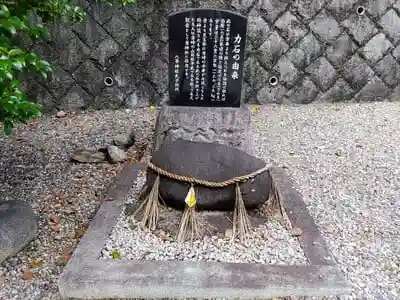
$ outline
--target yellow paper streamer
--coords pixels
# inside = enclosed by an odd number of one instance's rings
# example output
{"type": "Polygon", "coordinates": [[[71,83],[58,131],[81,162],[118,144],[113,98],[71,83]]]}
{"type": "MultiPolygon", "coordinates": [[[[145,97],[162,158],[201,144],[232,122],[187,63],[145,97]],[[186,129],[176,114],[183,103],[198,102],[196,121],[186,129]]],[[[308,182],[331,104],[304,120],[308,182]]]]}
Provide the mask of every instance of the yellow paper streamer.
{"type": "Polygon", "coordinates": [[[185,203],[191,208],[195,206],[196,204],[196,197],[194,187],[192,186],[189,190],[189,191],[185,199],[185,203]]]}

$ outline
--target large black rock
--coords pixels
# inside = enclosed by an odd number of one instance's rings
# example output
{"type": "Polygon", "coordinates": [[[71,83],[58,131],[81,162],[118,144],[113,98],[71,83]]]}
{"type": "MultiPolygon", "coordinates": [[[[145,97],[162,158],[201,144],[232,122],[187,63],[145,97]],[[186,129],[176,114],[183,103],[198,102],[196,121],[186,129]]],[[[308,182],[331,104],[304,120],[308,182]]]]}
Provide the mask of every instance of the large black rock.
{"type": "MultiPolygon", "coordinates": [[[[266,163],[262,160],[254,157],[238,149],[221,144],[200,142],[193,142],[180,139],[170,142],[165,142],[158,150],[154,152],[151,161],[155,165],[172,173],[196,178],[206,180],[219,182],[230,179],[237,176],[248,174],[264,167],[266,163]]],[[[197,209],[202,210],[233,210],[235,201],[235,186],[233,185],[223,188],[209,188],[195,184],[195,188],[197,195],[197,209]]],[[[252,180],[240,184],[242,194],[246,207],[250,209],[258,207],[267,201],[271,187],[271,178],[269,172],[265,171],[257,176],[252,180]]],[[[190,184],[174,180],[161,176],[159,191],[162,198],[167,205],[179,209],[184,209],[185,205],[184,201],[190,187],[190,184]]],[[[147,174],[147,184],[151,187],[156,179],[157,174],[149,168],[147,174]]]]}

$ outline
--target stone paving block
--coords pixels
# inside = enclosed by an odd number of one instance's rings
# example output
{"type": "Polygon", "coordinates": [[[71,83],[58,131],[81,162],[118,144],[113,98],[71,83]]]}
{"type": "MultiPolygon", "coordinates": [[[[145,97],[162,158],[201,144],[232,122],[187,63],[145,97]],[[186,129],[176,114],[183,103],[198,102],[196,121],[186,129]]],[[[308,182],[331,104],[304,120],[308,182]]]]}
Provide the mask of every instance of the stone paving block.
{"type": "Polygon", "coordinates": [[[396,61],[391,54],[388,54],[380,61],[376,64],[374,68],[376,73],[385,84],[394,87],[400,83],[400,65],[396,61]]]}
{"type": "Polygon", "coordinates": [[[89,107],[93,105],[93,98],[85,91],[78,85],[74,85],[58,102],[58,103],[57,107],[61,109],[83,109],[89,107]]]}
{"type": "Polygon", "coordinates": [[[325,5],[327,1],[328,0],[322,0],[318,1],[312,0],[296,0],[292,5],[291,9],[297,12],[300,16],[306,20],[309,20],[313,18],[325,5]]]}
{"type": "Polygon", "coordinates": [[[356,54],[344,64],[343,69],[343,76],[352,88],[356,91],[358,91],[362,88],[374,77],[374,73],[372,69],[356,54]]]}
{"type": "Polygon", "coordinates": [[[286,10],[286,8],[290,5],[289,1],[273,0],[262,0],[260,7],[260,13],[261,11],[263,17],[271,24],[273,24],[280,14],[286,10]]]}
{"type": "Polygon", "coordinates": [[[131,63],[137,63],[143,66],[147,66],[153,53],[151,49],[153,43],[151,39],[146,33],[142,33],[129,47],[124,53],[123,56],[131,63]]]}
{"type": "Polygon", "coordinates": [[[397,0],[393,6],[394,9],[399,13],[400,13],[400,0],[397,0]]]}
{"type": "Polygon", "coordinates": [[[86,90],[89,94],[96,97],[105,86],[104,83],[104,79],[107,75],[100,71],[90,60],[86,60],[72,75],[78,84],[86,90]]]}
{"type": "MultiPolygon", "coordinates": [[[[270,29],[267,22],[257,13],[257,15],[250,15],[248,21],[248,33],[249,41],[253,44],[255,48],[259,48],[268,36],[270,33],[270,29]]],[[[258,12],[255,9],[254,12],[258,12]]]]}
{"type": "Polygon", "coordinates": [[[57,51],[58,55],[57,59],[55,61],[63,67],[67,71],[71,72],[75,70],[90,54],[90,50],[74,33],[70,32],[72,38],[68,40],[67,43],[60,44],[60,43],[55,46],[54,51],[57,51]]]}
{"type": "Polygon", "coordinates": [[[308,74],[309,72],[309,76],[312,81],[317,84],[318,87],[323,91],[327,91],[333,84],[336,80],[337,74],[335,70],[332,65],[328,62],[326,58],[321,57],[315,61],[305,69],[308,74]]]}
{"type": "Polygon", "coordinates": [[[262,65],[268,69],[271,69],[279,59],[282,54],[287,51],[289,47],[282,37],[278,36],[280,35],[274,31],[268,36],[267,39],[256,52],[259,59],[262,65]]]}
{"type": "Polygon", "coordinates": [[[340,22],[346,19],[350,14],[354,12],[352,9],[354,7],[355,3],[359,2],[359,0],[332,0],[330,1],[329,1],[327,6],[326,8],[335,18],[337,20],[340,22]]]}
{"type": "Polygon", "coordinates": [[[49,80],[43,81],[43,83],[46,87],[49,92],[56,98],[54,99],[58,99],[66,93],[71,87],[74,83],[75,82],[71,75],[66,72],[62,67],[57,64],[53,64],[53,71],[50,76],[49,80]]]}
{"type": "Polygon", "coordinates": [[[113,60],[117,57],[120,57],[123,52],[123,48],[112,38],[110,37],[105,39],[91,52],[90,57],[94,62],[95,60],[97,64],[101,67],[103,71],[107,69],[113,64],[113,60]]]}
{"type": "Polygon", "coordinates": [[[53,96],[44,86],[39,83],[35,81],[32,81],[28,86],[27,90],[25,92],[27,98],[37,103],[42,105],[46,104],[42,109],[43,114],[44,113],[50,113],[55,111],[57,105],[57,101],[56,100],[53,96]]]}
{"type": "Polygon", "coordinates": [[[282,104],[284,96],[287,91],[285,87],[279,83],[278,84],[274,86],[268,85],[264,86],[263,88],[258,91],[257,95],[258,103],[261,104],[273,103],[282,104]]]}
{"type": "Polygon", "coordinates": [[[74,24],[71,28],[74,33],[87,45],[91,48],[97,47],[100,43],[100,42],[109,36],[100,24],[95,21],[92,17],[88,16],[84,22],[74,24]]]}
{"type": "Polygon", "coordinates": [[[393,43],[397,44],[400,40],[400,18],[396,11],[392,9],[391,9],[385,13],[380,20],[379,23],[383,28],[383,29],[386,33],[393,43]]]}
{"type": "Polygon", "coordinates": [[[373,16],[375,19],[379,19],[388,9],[390,7],[394,4],[396,0],[370,0],[365,3],[365,7],[369,15],[373,16]]]}
{"type": "Polygon", "coordinates": [[[303,104],[310,103],[316,98],[319,92],[318,88],[315,85],[308,77],[304,77],[302,80],[301,84],[296,85],[295,87],[288,91],[285,95],[285,97],[289,103],[303,104]]]}
{"type": "Polygon", "coordinates": [[[355,100],[358,102],[384,101],[387,96],[388,96],[390,91],[380,79],[376,76],[355,96],[355,100]]]}
{"type": "Polygon", "coordinates": [[[282,56],[277,63],[274,68],[274,71],[276,71],[279,77],[278,77],[280,82],[283,83],[286,87],[291,88],[301,76],[304,76],[303,72],[299,71],[286,56],[282,56]]]}
{"type": "Polygon", "coordinates": [[[94,109],[95,108],[99,108],[103,107],[107,109],[116,109],[122,107],[122,106],[127,95],[116,86],[112,86],[110,87],[106,87],[97,95],[93,104],[94,109]]]}
{"type": "Polygon", "coordinates": [[[394,49],[393,48],[392,55],[398,60],[400,60],[400,45],[398,46],[394,49]]]}
{"type": "Polygon", "coordinates": [[[337,21],[324,11],[321,11],[310,23],[309,25],[311,29],[322,41],[331,43],[336,40],[337,37],[341,34],[342,30],[337,21]]]}
{"type": "Polygon", "coordinates": [[[89,6],[86,9],[87,14],[92,17],[95,21],[101,25],[102,25],[110,20],[114,15],[119,15],[117,14],[121,13],[120,6],[116,5],[114,5],[111,7],[105,4],[99,3],[94,3],[94,1],[89,1],[91,2],[89,6]]]}
{"type": "Polygon", "coordinates": [[[322,49],[318,41],[311,32],[302,39],[300,41],[295,47],[288,51],[287,57],[299,68],[303,68],[307,66],[315,59],[321,54],[322,49]]]}
{"type": "Polygon", "coordinates": [[[257,90],[268,84],[269,77],[269,73],[263,68],[255,57],[250,57],[245,61],[244,70],[244,79],[248,82],[251,87],[257,90]]]}
{"type": "Polygon", "coordinates": [[[305,25],[300,22],[290,11],[286,11],[275,23],[275,26],[281,30],[281,34],[285,39],[288,43],[289,45],[293,45],[295,43],[301,38],[306,35],[308,31],[305,25]]]}
{"type": "Polygon", "coordinates": [[[340,79],[334,84],[335,85],[319,97],[316,101],[321,102],[336,102],[347,101],[351,99],[354,94],[354,92],[351,88],[344,80],[340,79]]]}
{"type": "Polygon", "coordinates": [[[112,17],[108,22],[104,24],[104,27],[113,37],[124,49],[127,49],[134,40],[140,36],[141,32],[141,27],[137,26],[137,23],[132,20],[125,12],[120,14],[112,17]]]}
{"type": "Polygon", "coordinates": [[[379,33],[372,38],[371,38],[361,50],[361,51],[364,56],[370,63],[374,63],[376,62],[384,56],[389,50],[393,48],[393,44],[387,39],[383,33],[379,33]]]}
{"type": "Polygon", "coordinates": [[[356,41],[360,44],[362,44],[368,40],[372,36],[378,32],[372,21],[370,20],[368,16],[364,14],[360,16],[354,13],[341,23],[343,26],[348,29],[349,32],[356,41]]]}
{"type": "Polygon", "coordinates": [[[346,32],[343,32],[335,42],[330,46],[326,49],[326,54],[328,59],[335,67],[339,67],[344,63],[346,59],[352,55],[356,50],[357,46],[346,32]]]}

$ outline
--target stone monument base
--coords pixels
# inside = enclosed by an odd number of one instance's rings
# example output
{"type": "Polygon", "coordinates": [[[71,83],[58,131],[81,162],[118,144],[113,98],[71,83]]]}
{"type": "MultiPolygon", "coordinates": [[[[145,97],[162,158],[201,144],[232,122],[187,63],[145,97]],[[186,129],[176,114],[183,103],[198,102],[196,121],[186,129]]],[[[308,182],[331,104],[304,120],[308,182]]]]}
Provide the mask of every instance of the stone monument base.
{"type": "Polygon", "coordinates": [[[173,140],[181,138],[187,140],[195,141],[212,142],[223,144],[237,148],[249,154],[253,154],[252,142],[251,113],[248,107],[243,105],[241,108],[223,107],[206,107],[176,106],[164,105],[158,114],[155,131],[154,150],[158,149],[161,144],[165,141],[173,140]]]}

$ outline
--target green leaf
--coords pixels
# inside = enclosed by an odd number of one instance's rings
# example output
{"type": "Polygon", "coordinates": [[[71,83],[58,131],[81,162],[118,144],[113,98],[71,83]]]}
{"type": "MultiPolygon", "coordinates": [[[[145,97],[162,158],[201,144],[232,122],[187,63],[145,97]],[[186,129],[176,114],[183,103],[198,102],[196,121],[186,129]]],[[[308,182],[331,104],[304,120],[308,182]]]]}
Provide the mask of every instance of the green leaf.
{"type": "Polygon", "coordinates": [[[10,80],[14,79],[13,78],[13,74],[10,72],[6,71],[5,73],[5,77],[10,80]]]}
{"type": "Polygon", "coordinates": [[[15,48],[16,49],[12,49],[8,52],[8,56],[10,57],[14,57],[16,56],[25,54],[25,52],[23,50],[15,48]]]}
{"type": "Polygon", "coordinates": [[[19,71],[22,71],[24,67],[22,63],[19,61],[14,61],[12,64],[13,67],[19,71]]]}
{"type": "Polygon", "coordinates": [[[7,18],[8,16],[9,18],[9,11],[7,7],[7,5],[6,7],[3,3],[0,7],[1,11],[3,14],[3,16],[7,18]]]}
{"type": "Polygon", "coordinates": [[[112,258],[115,259],[120,259],[121,257],[120,252],[118,250],[114,250],[111,254],[112,258]]]}

